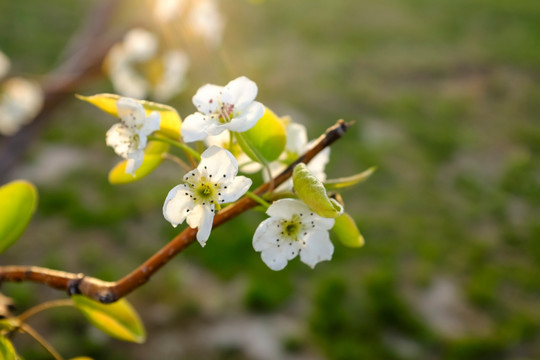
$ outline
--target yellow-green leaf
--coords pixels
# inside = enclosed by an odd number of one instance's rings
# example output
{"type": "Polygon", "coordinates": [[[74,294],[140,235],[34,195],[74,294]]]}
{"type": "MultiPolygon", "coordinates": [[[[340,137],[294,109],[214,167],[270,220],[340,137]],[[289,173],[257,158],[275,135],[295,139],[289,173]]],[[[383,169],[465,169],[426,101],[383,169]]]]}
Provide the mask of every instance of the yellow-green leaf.
{"type": "Polygon", "coordinates": [[[81,295],[73,295],[72,297],[75,307],[80,310],[90,323],[100,330],[109,335],[118,339],[138,343],[143,343],[146,337],[145,328],[136,312],[126,299],[121,299],[114,303],[110,304],[103,304],[90,299],[81,295]]]}
{"type": "Polygon", "coordinates": [[[7,338],[1,335],[0,336],[0,360],[18,360],[18,357],[12,344],[7,338]]]}
{"type": "Polygon", "coordinates": [[[335,218],[342,214],[344,208],[337,201],[328,197],[324,185],[319,181],[317,177],[312,174],[305,164],[301,163],[301,164],[296,165],[293,171],[293,182],[294,190],[298,197],[303,201],[315,212],[322,217],[335,218]]]}
{"type": "Polygon", "coordinates": [[[358,174],[352,176],[335,179],[327,180],[324,183],[324,185],[327,190],[339,189],[343,188],[350,187],[364,181],[373,174],[377,167],[370,167],[370,168],[358,174]]]}
{"type": "Polygon", "coordinates": [[[116,185],[125,184],[137,181],[145,177],[158,167],[164,159],[163,157],[163,153],[167,152],[169,148],[168,144],[158,141],[150,141],[147,146],[142,164],[134,173],[134,175],[128,174],[125,172],[127,163],[127,159],[117,164],[109,173],[109,183],[116,185]]]}
{"type": "Polygon", "coordinates": [[[93,360],[92,358],[84,356],[80,357],[72,358],[69,360],[93,360]]]}
{"type": "Polygon", "coordinates": [[[286,131],[283,123],[278,116],[273,113],[270,109],[266,108],[264,114],[255,126],[238,137],[239,144],[244,152],[254,161],[261,162],[260,156],[264,161],[269,162],[276,160],[285,149],[286,141],[286,131]]]}
{"type": "Polygon", "coordinates": [[[26,228],[36,208],[38,196],[37,191],[33,184],[23,180],[17,180],[0,187],[0,254],[4,251],[16,241],[26,228]]]}
{"type": "MultiPolygon", "coordinates": [[[[167,105],[157,103],[143,100],[135,100],[144,106],[147,115],[154,111],[160,112],[160,130],[157,132],[175,140],[180,140],[181,118],[175,109],[167,105]]],[[[76,95],[77,98],[92,104],[102,110],[118,118],[116,103],[120,97],[120,95],[103,93],[91,96],[76,95]]]]}
{"type": "Polygon", "coordinates": [[[335,219],[335,223],[332,230],[335,234],[340,242],[346,246],[351,247],[360,247],[364,245],[364,239],[358,229],[355,222],[351,216],[346,213],[344,213],[335,219]]]}

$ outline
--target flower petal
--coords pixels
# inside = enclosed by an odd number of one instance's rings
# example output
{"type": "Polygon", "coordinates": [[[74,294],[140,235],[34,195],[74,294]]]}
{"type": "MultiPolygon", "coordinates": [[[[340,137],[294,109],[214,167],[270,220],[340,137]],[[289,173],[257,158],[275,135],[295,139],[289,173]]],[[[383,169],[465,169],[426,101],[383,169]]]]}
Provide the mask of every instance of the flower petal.
{"type": "Polygon", "coordinates": [[[144,151],[140,150],[136,150],[138,151],[130,152],[128,155],[128,160],[126,166],[125,172],[128,174],[134,175],[134,172],[141,166],[144,159],[144,151]]]}
{"type": "Polygon", "coordinates": [[[223,90],[223,87],[211,84],[207,84],[198,89],[197,93],[192,98],[193,103],[197,108],[197,110],[205,114],[210,114],[216,111],[220,105],[218,101],[219,97],[223,90]]]}
{"type": "MultiPolygon", "coordinates": [[[[330,152],[330,147],[327,147],[318,154],[307,164],[307,168],[322,182],[326,181],[325,165],[329,162],[330,152]]],[[[315,141],[311,141],[306,147],[304,151],[308,150],[315,141]]]]}
{"type": "Polygon", "coordinates": [[[205,170],[211,177],[213,181],[217,181],[221,180],[227,182],[232,181],[238,170],[238,165],[235,158],[228,150],[215,146],[212,146],[205,150],[201,155],[201,161],[197,168],[201,171],[205,170]]]}
{"type": "Polygon", "coordinates": [[[334,248],[330,240],[329,235],[327,231],[314,231],[309,233],[305,238],[306,243],[307,243],[300,253],[301,261],[313,268],[314,268],[316,264],[322,261],[331,260],[334,248]]]}
{"type": "Polygon", "coordinates": [[[144,124],[140,131],[139,130],[139,135],[143,137],[146,137],[152,133],[160,129],[160,116],[159,112],[155,111],[153,111],[145,120],[144,124]]]}
{"type": "Polygon", "coordinates": [[[303,214],[303,215],[311,213],[311,211],[306,204],[299,200],[293,199],[281,199],[276,201],[268,208],[266,212],[269,216],[278,218],[283,219],[290,219],[293,215],[298,214],[298,215],[303,214]]]}
{"type": "Polygon", "coordinates": [[[248,106],[238,115],[233,118],[231,122],[224,124],[229,130],[237,132],[243,132],[248,130],[255,126],[258,121],[264,114],[265,108],[261,103],[257,102],[253,102],[248,106]]]}
{"type": "Polygon", "coordinates": [[[130,144],[131,141],[130,136],[131,135],[129,131],[125,125],[121,123],[116,123],[107,131],[106,136],[106,145],[113,147],[116,154],[126,159],[128,154],[131,149],[130,144]]]}
{"type": "Polygon", "coordinates": [[[276,247],[276,241],[279,237],[278,224],[279,226],[280,221],[272,218],[268,218],[259,224],[255,232],[253,239],[253,246],[256,251],[262,251],[272,247],[276,247]]]}
{"type": "Polygon", "coordinates": [[[187,222],[189,226],[193,228],[197,227],[198,231],[196,236],[201,246],[205,246],[210,234],[212,228],[214,215],[213,206],[205,206],[198,204],[193,209],[190,213],[187,218],[187,222]]]}
{"type": "Polygon", "coordinates": [[[271,269],[275,271],[282,270],[288,264],[288,259],[286,255],[286,251],[282,248],[273,247],[265,250],[261,253],[261,257],[264,263],[271,269]]]}
{"type": "Polygon", "coordinates": [[[221,195],[220,198],[223,202],[227,203],[235,201],[245,194],[248,190],[252,184],[252,179],[242,176],[236,176],[233,181],[227,183],[227,185],[224,185],[220,191],[221,195]]]}
{"type": "Polygon", "coordinates": [[[307,140],[307,134],[305,126],[298,123],[291,122],[287,125],[286,130],[286,149],[291,152],[298,156],[302,154],[306,150],[307,140]]]}
{"type": "Polygon", "coordinates": [[[231,81],[225,86],[222,94],[221,99],[224,103],[234,104],[235,108],[242,110],[246,106],[250,104],[256,98],[258,90],[257,85],[251,80],[245,76],[241,76],[231,81]]]}
{"type": "Polygon", "coordinates": [[[181,126],[181,133],[183,140],[187,143],[202,140],[207,137],[207,129],[209,125],[209,122],[206,116],[198,112],[187,116],[181,126]]]}
{"type": "Polygon", "coordinates": [[[135,127],[139,127],[143,125],[145,121],[146,117],[144,109],[142,105],[133,99],[124,97],[119,99],[116,103],[118,114],[121,120],[128,128],[135,127]]]}
{"type": "Polygon", "coordinates": [[[189,210],[190,210],[194,207],[194,203],[189,195],[193,192],[186,186],[184,184],[180,184],[173,188],[168,194],[163,207],[163,212],[165,219],[171,223],[175,227],[179,224],[181,224],[189,214],[189,210]]]}

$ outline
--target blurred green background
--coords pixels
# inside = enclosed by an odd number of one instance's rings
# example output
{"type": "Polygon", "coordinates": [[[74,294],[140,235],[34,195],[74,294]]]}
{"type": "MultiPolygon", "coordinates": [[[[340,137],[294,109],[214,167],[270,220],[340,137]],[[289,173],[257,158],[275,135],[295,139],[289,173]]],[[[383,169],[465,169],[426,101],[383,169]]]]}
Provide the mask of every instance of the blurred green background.
{"type": "MultiPolygon", "coordinates": [[[[184,118],[195,110],[190,97],[204,83],[224,84],[242,74],[259,84],[258,99],[278,113],[306,125],[311,139],[340,118],[356,123],[334,147],[327,173],[330,178],[357,173],[374,164],[379,169],[367,182],[343,193],[347,211],[354,216],[367,242],[362,249],[348,249],[337,243],[333,260],[310,269],[296,259],[280,272],[269,271],[251,247],[251,236],[265,214],[254,212],[214,230],[206,248],[194,245],[172,261],[147,284],[129,297],[147,325],[148,339],[144,345],[122,343],[93,330],[75,310],[58,309],[35,317],[30,321],[66,358],[84,354],[99,359],[534,359],[540,358],[540,91],[540,2],[536,0],[356,0],[270,0],[259,2],[224,0],[219,4],[227,23],[222,48],[214,53],[193,51],[186,89],[170,102],[184,118]]],[[[30,264],[89,274],[107,280],[119,280],[178,233],[161,217],[163,198],[182,176],[173,163],[164,163],[151,177],[127,186],[109,186],[106,173],[119,160],[104,143],[104,133],[115,120],[79,100],[69,99],[51,117],[45,130],[10,176],[35,181],[41,194],[38,212],[21,240],[0,257],[0,264],[30,264]]],[[[67,41],[94,3],[90,1],[0,0],[0,49],[13,60],[12,73],[39,76],[54,68],[67,41]]],[[[64,295],[38,284],[2,284],[2,292],[16,300],[19,310],[64,295]]],[[[22,334],[13,339],[24,359],[48,359],[47,354],[22,334]]],[[[83,95],[113,90],[105,78],[79,90],[83,95]]]]}

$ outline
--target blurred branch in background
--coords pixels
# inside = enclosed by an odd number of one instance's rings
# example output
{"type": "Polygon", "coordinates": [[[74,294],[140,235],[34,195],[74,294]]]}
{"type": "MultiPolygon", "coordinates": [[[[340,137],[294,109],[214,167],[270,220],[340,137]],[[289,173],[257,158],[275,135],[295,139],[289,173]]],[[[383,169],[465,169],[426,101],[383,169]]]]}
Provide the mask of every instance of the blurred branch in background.
{"type": "Polygon", "coordinates": [[[107,27],[119,0],[104,0],[96,6],[94,10],[90,12],[86,20],[78,31],[74,35],[68,43],[61,56],[66,59],[55,69],[45,76],[41,84],[44,95],[44,103],[42,108],[31,124],[21,129],[18,133],[11,137],[0,136],[0,182],[5,182],[11,169],[15,166],[35,139],[39,136],[50,116],[62,101],[72,96],[77,88],[93,79],[101,73],[101,64],[111,46],[123,36],[123,32],[111,35],[106,33],[107,27]]]}

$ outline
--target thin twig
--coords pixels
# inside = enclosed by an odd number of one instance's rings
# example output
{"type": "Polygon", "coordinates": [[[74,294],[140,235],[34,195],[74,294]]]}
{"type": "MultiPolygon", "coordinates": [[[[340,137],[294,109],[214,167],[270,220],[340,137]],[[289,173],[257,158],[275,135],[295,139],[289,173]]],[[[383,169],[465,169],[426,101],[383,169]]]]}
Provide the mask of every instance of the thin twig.
{"type": "Polygon", "coordinates": [[[31,336],[33,338],[44,348],[53,356],[55,360],[64,360],[62,356],[36,331],[30,326],[26,324],[21,324],[20,329],[24,332],[31,336]]]}
{"type": "Polygon", "coordinates": [[[36,314],[45,310],[57,307],[69,306],[73,306],[73,301],[70,299],[59,299],[45,302],[35,306],[27,310],[17,317],[17,318],[22,324],[29,318],[36,314]]]}
{"type": "MultiPolygon", "coordinates": [[[[67,290],[68,294],[81,294],[103,303],[111,303],[125,296],[145,283],[163,266],[170,261],[173,257],[195,241],[197,229],[187,227],[159,251],[132,272],[116,282],[107,282],[88,276],[38,267],[28,266],[8,266],[0,267],[0,282],[7,281],[17,282],[24,281],[31,281],[41,283],[57,289],[67,290]]],[[[307,163],[322,150],[343,136],[350,125],[339,119],[338,122],[317,139],[313,146],[273,180],[273,185],[278,186],[291,177],[294,167],[300,163],[307,163]]],[[[259,203],[248,197],[243,198],[220,211],[214,218],[213,224],[214,228],[230,220],[255,206],[259,203]]],[[[252,192],[261,197],[270,190],[271,183],[267,182],[252,192]]]]}

